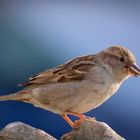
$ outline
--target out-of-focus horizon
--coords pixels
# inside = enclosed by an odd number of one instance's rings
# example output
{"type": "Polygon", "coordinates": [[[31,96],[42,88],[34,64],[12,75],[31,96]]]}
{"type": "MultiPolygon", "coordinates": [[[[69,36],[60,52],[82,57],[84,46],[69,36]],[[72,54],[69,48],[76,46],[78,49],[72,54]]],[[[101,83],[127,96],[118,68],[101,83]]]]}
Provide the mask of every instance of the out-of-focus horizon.
{"type": "MultiPolygon", "coordinates": [[[[121,45],[126,47],[132,51],[136,56],[138,64],[140,65],[140,58],[139,54],[140,50],[140,42],[139,44],[140,36],[140,2],[138,1],[93,1],[37,1],[14,1],[6,1],[0,2],[1,7],[0,12],[0,63],[1,67],[0,72],[0,95],[8,94],[17,91],[22,87],[16,87],[18,83],[25,81],[31,76],[39,72],[63,63],[74,57],[87,54],[94,54],[104,49],[113,45],[121,45]]],[[[140,110],[139,108],[140,104],[139,100],[140,96],[139,92],[140,88],[139,84],[140,79],[136,78],[129,78],[121,87],[117,93],[100,107],[85,114],[97,118],[97,120],[104,121],[110,125],[114,130],[128,140],[140,138],[140,110]]],[[[33,105],[22,103],[9,101],[7,102],[0,102],[0,115],[1,117],[0,128],[13,121],[21,121],[41,129],[58,138],[63,134],[70,130],[70,128],[64,120],[59,116],[47,111],[31,106],[33,105]]]]}

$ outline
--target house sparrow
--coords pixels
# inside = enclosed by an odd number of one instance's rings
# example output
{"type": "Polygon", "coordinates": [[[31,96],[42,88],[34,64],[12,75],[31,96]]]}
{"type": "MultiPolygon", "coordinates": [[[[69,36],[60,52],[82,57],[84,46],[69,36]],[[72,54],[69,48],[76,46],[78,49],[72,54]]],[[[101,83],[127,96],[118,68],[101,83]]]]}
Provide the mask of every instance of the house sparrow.
{"type": "Polygon", "coordinates": [[[126,79],[131,76],[140,76],[140,70],[136,64],[135,56],[127,49],[123,47],[119,46],[113,46],[106,49],[100,52],[95,55],[88,55],[76,58],[64,64],[48,70],[40,73],[30,78],[27,82],[21,83],[22,86],[26,86],[24,89],[16,93],[0,97],[0,101],[9,100],[14,100],[26,102],[45,109],[60,115],[69,123],[72,128],[76,125],[69,119],[68,114],[76,116],[80,118],[80,122],[86,117],[81,114],[87,112],[99,106],[103,103],[115,93],[123,82],[126,79]]]}

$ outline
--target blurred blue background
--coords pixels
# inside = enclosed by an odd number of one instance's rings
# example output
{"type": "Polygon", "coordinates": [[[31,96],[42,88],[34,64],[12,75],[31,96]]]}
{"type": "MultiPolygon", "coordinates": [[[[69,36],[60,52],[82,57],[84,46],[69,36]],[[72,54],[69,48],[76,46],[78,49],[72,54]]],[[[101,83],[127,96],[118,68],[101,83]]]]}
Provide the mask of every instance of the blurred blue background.
{"type": "MultiPolygon", "coordinates": [[[[122,45],[130,49],[136,56],[138,64],[140,64],[140,1],[125,1],[121,0],[115,1],[111,0],[101,1],[102,0],[94,1],[60,1],[49,0],[43,1],[19,1],[13,0],[9,1],[5,0],[6,1],[0,1],[0,74],[0,96],[23,89],[21,87],[17,87],[17,84],[27,80],[27,78],[39,72],[63,63],[72,58],[80,55],[93,54],[107,47],[114,45],[122,45]]],[[[140,85],[139,87],[140,79],[136,78],[131,78],[125,82],[114,96],[98,108],[85,114],[97,118],[97,120],[103,121],[109,124],[115,131],[128,140],[135,140],[140,139],[140,85]]],[[[63,134],[71,130],[69,126],[60,116],[33,106],[29,104],[11,101],[6,102],[0,102],[0,129],[4,127],[7,124],[14,121],[21,121],[38,128],[42,129],[57,138],[59,138],[63,134]]]]}

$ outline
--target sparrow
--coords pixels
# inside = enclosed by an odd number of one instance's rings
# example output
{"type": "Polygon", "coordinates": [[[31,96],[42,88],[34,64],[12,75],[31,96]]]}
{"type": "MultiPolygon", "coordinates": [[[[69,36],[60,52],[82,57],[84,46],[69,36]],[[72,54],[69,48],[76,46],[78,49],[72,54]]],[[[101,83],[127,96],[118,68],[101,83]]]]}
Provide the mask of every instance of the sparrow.
{"type": "Polygon", "coordinates": [[[136,61],[135,57],[132,52],[125,48],[121,46],[112,46],[94,55],[88,55],[75,58],[74,59],[56,67],[42,72],[33,76],[26,82],[19,84],[26,87],[24,89],[10,95],[0,96],[0,101],[15,100],[30,103],[37,107],[39,107],[57,114],[61,115],[69,124],[73,128],[75,127],[75,123],[67,116],[72,115],[78,117],[80,122],[85,119],[84,113],[96,108],[102,104],[114,94],[118,89],[123,82],[131,76],[140,76],[140,68],[136,65],[136,61]]]}

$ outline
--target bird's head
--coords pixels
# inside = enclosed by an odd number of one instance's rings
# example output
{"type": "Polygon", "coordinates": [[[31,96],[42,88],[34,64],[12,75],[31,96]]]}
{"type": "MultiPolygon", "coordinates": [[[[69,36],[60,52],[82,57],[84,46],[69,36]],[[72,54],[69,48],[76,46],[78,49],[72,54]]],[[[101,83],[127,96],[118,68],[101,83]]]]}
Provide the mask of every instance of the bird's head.
{"type": "Polygon", "coordinates": [[[123,47],[119,46],[113,46],[111,47],[106,49],[102,52],[100,54],[103,61],[101,61],[105,64],[104,65],[108,70],[114,74],[114,76],[118,78],[118,80],[122,81],[123,80],[129,77],[130,76],[140,76],[140,68],[137,66],[135,57],[131,51],[123,47]]]}

